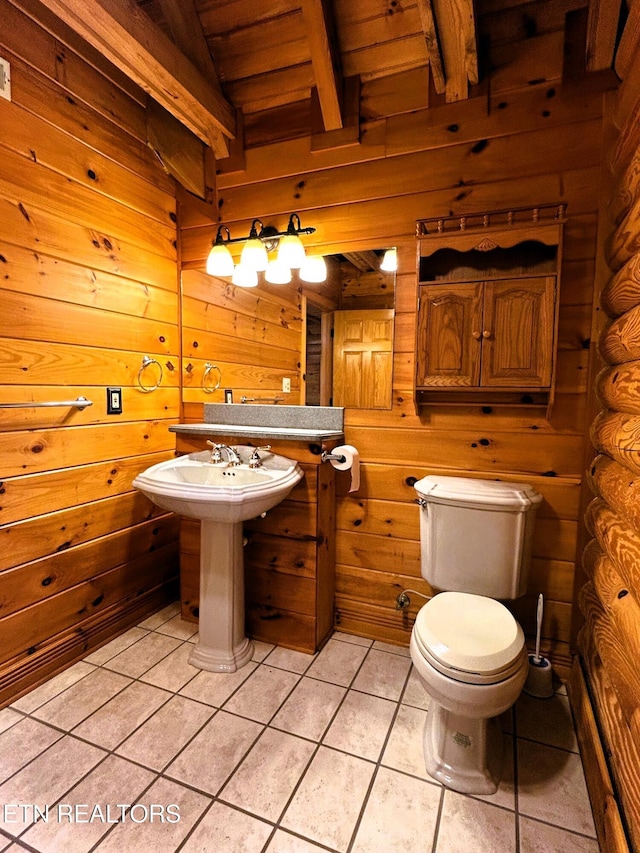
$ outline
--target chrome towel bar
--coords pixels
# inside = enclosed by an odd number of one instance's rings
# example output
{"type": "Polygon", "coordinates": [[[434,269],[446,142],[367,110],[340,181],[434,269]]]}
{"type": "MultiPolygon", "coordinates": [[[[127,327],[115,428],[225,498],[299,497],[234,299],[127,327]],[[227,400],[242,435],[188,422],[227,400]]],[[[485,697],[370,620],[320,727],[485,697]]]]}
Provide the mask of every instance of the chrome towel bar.
{"type": "Polygon", "coordinates": [[[54,407],[72,407],[77,408],[81,411],[85,408],[93,405],[93,402],[82,396],[81,396],[72,401],[46,401],[10,403],[0,403],[0,408],[31,408],[54,407]]]}

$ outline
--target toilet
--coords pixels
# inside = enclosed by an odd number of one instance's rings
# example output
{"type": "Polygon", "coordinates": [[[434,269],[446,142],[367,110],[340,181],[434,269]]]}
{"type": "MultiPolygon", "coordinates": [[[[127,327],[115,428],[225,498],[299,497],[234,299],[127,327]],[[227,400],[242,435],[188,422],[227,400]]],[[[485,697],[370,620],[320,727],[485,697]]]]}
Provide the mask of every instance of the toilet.
{"type": "Polygon", "coordinates": [[[543,498],[530,485],[445,476],[426,476],[414,484],[420,507],[421,573],[437,593],[418,611],[409,646],[412,661],[430,699],[424,734],[424,751],[427,773],[449,788],[467,794],[491,794],[496,792],[503,771],[502,729],[498,717],[515,703],[529,672],[524,632],[508,609],[496,599],[511,600],[525,594],[536,508],[543,498]]]}

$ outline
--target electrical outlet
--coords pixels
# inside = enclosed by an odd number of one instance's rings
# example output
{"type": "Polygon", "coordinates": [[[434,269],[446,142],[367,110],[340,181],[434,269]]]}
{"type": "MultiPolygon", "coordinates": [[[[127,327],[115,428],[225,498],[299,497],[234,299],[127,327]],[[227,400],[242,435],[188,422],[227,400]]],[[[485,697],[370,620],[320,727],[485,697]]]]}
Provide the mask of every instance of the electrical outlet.
{"type": "Polygon", "coordinates": [[[291,391],[291,382],[290,378],[286,377],[288,378],[283,378],[282,383],[282,391],[285,393],[290,393],[291,391]]]}
{"type": "Polygon", "coordinates": [[[11,101],[11,89],[10,66],[10,61],[0,58],[0,97],[11,101]]]}
{"type": "Polygon", "coordinates": [[[119,387],[107,387],[107,414],[109,415],[122,413],[122,389],[119,387]]]}

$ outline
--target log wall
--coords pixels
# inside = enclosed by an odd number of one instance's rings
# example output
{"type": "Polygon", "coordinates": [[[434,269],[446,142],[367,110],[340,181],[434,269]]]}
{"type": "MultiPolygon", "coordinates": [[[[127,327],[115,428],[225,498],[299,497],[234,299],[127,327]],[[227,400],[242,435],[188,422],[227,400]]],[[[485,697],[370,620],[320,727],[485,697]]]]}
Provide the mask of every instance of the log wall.
{"type": "Polygon", "coordinates": [[[579,653],[572,674],[572,695],[601,848],[608,851],[640,850],[640,677],[637,663],[640,653],[640,407],[638,392],[638,369],[640,362],[640,150],[640,34],[631,17],[623,35],[616,69],[623,82],[616,94],[607,99],[605,117],[604,187],[601,215],[601,249],[598,259],[603,287],[599,308],[594,316],[594,328],[602,327],[598,340],[602,367],[593,384],[600,410],[591,427],[591,439],[597,455],[588,469],[589,502],[585,520],[591,539],[585,546],[578,581],[581,622],[576,624],[579,653]]]}
{"type": "MultiPolygon", "coordinates": [[[[400,263],[396,287],[393,406],[389,411],[346,410],[346,440],[359,448],[362,461],[362,485],[357,495],[338,495],[335,618],[340,629],[407,645],[419,598],[403,613],[395,609],[395,597],[406,586],[430,593],[419,572],[419,519],[412,482],[430,472],[531,482],[545,496],[537,522],[532,575],[527,596],[512,606],[530,638],[534,632],[536,596],[544,592],[546,602],[542,648],[564,674],[568,669],[583,441],[588,425],[585,409],[597,221],[603,93],[611,78],[593,74],[562,83],[562,32],[546,40],[547,75],[533,83],[529,67],[532,44],[512,66],[514,72],[499,71],[492,91],[455,104],[432,103],[428,110],[416,109],[408,75],[363,83],[360,145],[342,148],[320,147],[314,152],[308,135],[273,143],[273,130],[254,118],[249,128],[244,170],[218,163],[218,206],[220,219],[236,237],[248,233],[252,218],[284,228],[292,210],[317,231],[304,242],[327,254],[398,246],[400,263]],[[415,219],[559,201],[568,203],[561,290],[556,402],[550,419],[543,410],[439,406],[415,414],[413,403],[414,351],[416,312],[415,219]]],[[[193,207],[181,220],[182,268],[201,272],[215,231],[207,217],[193,207]]],[[[187,406],[188,419],[201,418],[201,404],[187,406]]],[[[221,347],[234,342],[230,325],[219,339],[221,347]]],[[[224,387],[234,387],[234,366],[228,364],[224,387]]],[[[241,365],[247,362],[244,343],[237,360],[241,365]]],[[[213,348],[206,357],[227,359],[213,348]]],[[[254,348],[255,326],[246,346],[254,348]]],[[[222,402],[222,388],[210,399],[222,402]]],[[[243,375],[235,388],[247,386],[243,375]]]]}
{"type": "MultiPolygon", "coordinates": [[[[172,454],[175,442],[166,427],[178,419],[180,403],[175,188],[146,144],[145,95],[87,49],[81,56],[70,47],[76,41],[62,30],[49,32],[5,0],[0,0],[0,55],[11,63],[12,101],[0,100],[0,403],[66,401],[82,395],[94,402],[90,408],[0,408],[0,705],[43,680],[176,595],[178,522],[131,489],[131,480],[140,471],[172,454]],[[145,354],[160,361],[164,376],[158,391],[143,394],[136,380],[145,354]],[[106,415],[107,386],[122,387],[123,414],[106,415]]],[[[155,382],[154,365],[145,371],[144,384],[155,382]]]]}

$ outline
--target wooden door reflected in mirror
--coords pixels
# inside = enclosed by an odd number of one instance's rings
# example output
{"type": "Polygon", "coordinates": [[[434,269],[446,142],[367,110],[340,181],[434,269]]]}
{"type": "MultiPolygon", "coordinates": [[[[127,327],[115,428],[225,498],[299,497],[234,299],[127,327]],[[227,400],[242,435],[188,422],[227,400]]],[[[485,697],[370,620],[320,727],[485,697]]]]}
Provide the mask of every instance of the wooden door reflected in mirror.
{"type": "Polygon", "coordinates": [[[380,264],[385,250],[374,250],[363,252],[327,256],[328,281],[317,290],[313,284],[303,288],[306,301],[305,405],[332,405],[356,408],[375,408],[390,409],[392,405],[392,380],[395,291],[395,273],[381,271],[380,264]]]}

